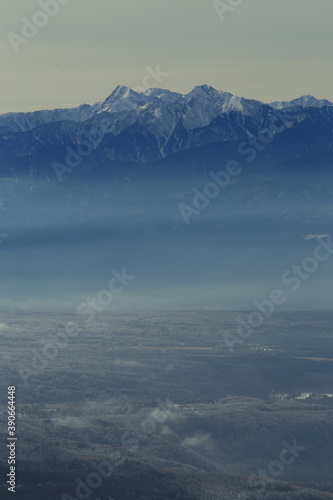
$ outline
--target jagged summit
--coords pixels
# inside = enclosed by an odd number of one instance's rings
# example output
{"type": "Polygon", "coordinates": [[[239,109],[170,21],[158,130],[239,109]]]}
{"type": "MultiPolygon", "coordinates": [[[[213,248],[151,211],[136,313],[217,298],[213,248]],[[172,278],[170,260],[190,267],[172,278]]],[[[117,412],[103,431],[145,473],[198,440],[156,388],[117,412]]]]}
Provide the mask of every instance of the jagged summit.
{"type": "Polygon", "coordinates": [[[129,110],[139,107],[145,103],[145,100],[141,94],[133,90],[128,87],[123,85],[118,85],[113,91],[104,101],[99,102],[95,104],[95,112],[113,112],[129,110]]]}
{"type": "Polygon", "coordinates": [[[126,86],[122,85],[118,85],[114,90],[109,97],[113,99],[122,99],[128,97],[130,94],[135,93],[133,90],[126,86]]]}
{"type": "Polygon", "coordinates": [[[216,90],[214,87],[204,84],[200,85],[198,85],[194,87],[190,93],[194,93],[199,94],[203,96],[212,95],[216,95],[220,93],[221,91],[216,90]]]}
{"type": "Polygon", "coordinates": [[[276,101],[269,104],[276,109],[281,109],[295,106],[308,107],[314,107],[333,106],[333,103],[325,99],[318,99],[311,95],[307,94],[295,99],[288,101],[276,101]]]}
{"type": "Polygon", "coordinates": [[[142,94],[148,97],[156,98],[162,100],[162,101],[173,102],[180,98],[181,97],[183,97],[183,94],[175,92],[170,91],[170,90],[158,88],[149,88],[142,92],[142,94]]]}
{"type": "Polygon", "coordinates": [[[232,97],[231,93],[215,89],[214,87],[204,84],[203,85],[199,85],[194,87],[186,96],[190,98],[194,96],[199,97],[203,99],[218,99],[222,97],[232,97]]]}

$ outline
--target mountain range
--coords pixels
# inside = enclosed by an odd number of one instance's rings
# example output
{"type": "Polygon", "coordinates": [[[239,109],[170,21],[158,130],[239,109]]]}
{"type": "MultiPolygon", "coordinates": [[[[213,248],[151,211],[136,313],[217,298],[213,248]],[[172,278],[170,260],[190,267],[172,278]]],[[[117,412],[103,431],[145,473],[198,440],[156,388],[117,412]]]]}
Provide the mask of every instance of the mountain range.
{"type": "Polygon", "coordinates": [[[0,115],[0,175],[9,177],[12,173],[46,175],[51,179],[55,176],[51,165],[59,163],[68,167],[79,165],[81,170],[89,170],[95,165],[104,165],[109,172],[114,164],[148,164],[171,158],[176,161],[181,158],[181,164],[200,155],[200,148],[204,148],[206,163],[210,155],[216,158],[216,148],[231,158],[241,155],[248,163],[252,162],[251,150],[263,151],[265,161],[273,165],[309,157],[326,161],[333,151],[333,103],[323,99],[319,100],[311,96],[303,96],[288,102],[274,102],[270,104],[235,96],[227,92],[219,91],[207,85],[200,85],[186,95],[153,87],[139,94],[125,86],[118,86],[105,100],[92,105],[84,104],[75,108],[48,110],[24,113],[9,113],[0,115]],[[69,156],[74,151],[77,157],[69,156]]]}

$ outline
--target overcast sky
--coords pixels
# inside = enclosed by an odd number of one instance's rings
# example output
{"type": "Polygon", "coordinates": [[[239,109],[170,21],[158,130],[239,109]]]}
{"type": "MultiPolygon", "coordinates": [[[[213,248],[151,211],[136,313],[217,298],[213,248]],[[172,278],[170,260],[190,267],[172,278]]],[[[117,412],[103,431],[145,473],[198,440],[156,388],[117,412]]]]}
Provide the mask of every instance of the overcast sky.
{"type": "Polygon", "coordinates": [[[332,28],[333,0],[260,0],[228,1],[241,4],[225,14],[223,23],[209,0],[61,0],[64,4],[59,7],[59,13],[52,18],[36,16],[42,2],[53,2],[57,0],[1,0],[0,37],[1,76],[0,81],[0,113],[73,106],[86,102],[91,104],[107,97],[119,83],[132,87],[142,86],[147,66],[154,68],[159,65],[162,72],[167,74],[157,86],[186,93],[196,85],[205,83],[234,94],[269,102],[275,100],[289,100],[304,94],[310,94],[333,101],[332,28]],[[9,32],[22,36],[23,17],[47,23],[26,43],[18,39],[16,55],[8,37],[9,32]]]}

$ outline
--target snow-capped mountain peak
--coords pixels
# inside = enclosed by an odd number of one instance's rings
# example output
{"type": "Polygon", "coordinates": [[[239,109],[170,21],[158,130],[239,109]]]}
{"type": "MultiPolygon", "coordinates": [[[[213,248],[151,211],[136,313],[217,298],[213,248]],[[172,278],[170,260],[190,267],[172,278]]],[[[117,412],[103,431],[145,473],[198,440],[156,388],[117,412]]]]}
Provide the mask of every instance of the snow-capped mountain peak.
{"type": "Polygon", "coordinates": [[[195,98],[199,98],[205,100],[213,100],[223,98],[232,97],[232,94],[231,94],[227,92],[217,90],[214,88],[210,86],[206,85],[201,85],[193,88],[185,97],[189,100],[195,98]]]}
{"type": "Polygon", "coordinates": [[[116,100],[123,99],[129,97],[130,94],[134,94],[135,92],[128,87],[123,85],[118,85],[111,94],[108,99],[116,100]]]}
{"type": "Polygon", "coordinates": [[[142,105],[142,99],[141,94],[138,93],[126,86],[121,85],[116,87],[112,93],[102,102],[96,103],[95,107],[97,112],[110,112],[117,111],[134,109],[142,105]]]}
{"type": "Polygon", "coordinates": [[[183,97],[183,95],[179,93],[170,91],[166,89],[154,88],[150,88],[141,93],[147,97],[156,98],[160,100],[160,101],[167,102],[174,102],[181,97],[183,97]]]}
{"type": "Polygon", "coordinates": [[[270,106],[276,109],[282,109],[295,106],[300,106],[305,108],[312,107],[317,107],[317,108],[325,106],[333,106],[333,103],[325,99],[318,99],[311,95],[304,95],[300,97],[289,101],[276,101],[270,104],[270,106]]]}

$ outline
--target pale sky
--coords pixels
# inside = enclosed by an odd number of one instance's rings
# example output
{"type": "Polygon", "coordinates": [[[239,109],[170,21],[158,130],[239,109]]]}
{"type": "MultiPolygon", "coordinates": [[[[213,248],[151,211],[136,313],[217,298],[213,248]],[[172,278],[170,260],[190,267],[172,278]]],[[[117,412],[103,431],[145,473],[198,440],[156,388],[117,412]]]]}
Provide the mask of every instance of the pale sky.
{"type": "Polygon", "coordinates": [[[225,14],[223,23],[214,8],[212,0],[59,0],[59,12],[54,16],[36,16],[43,2],[53,4],[58,0],[1,0],[0,39],[1,72],[0,85],[0,113],[72,106],[104,100],[118,84],[142,88],[147,66],[154,68],[159,65],[162,72],[169,73],[156,86],[186,93],[195,86],[205,83],[237,95],[269,102],[276,100],[290,100],[304,94],[310,94],[333,101],[332,29],[333,0],[224,0],[225,4],[240,3],[225,14]],[[8,37],[9,32],[21,36],[25,17],[46,25],[38,28],[36,34],[25,43],[18,41],[16,55],[8,37]]]}

